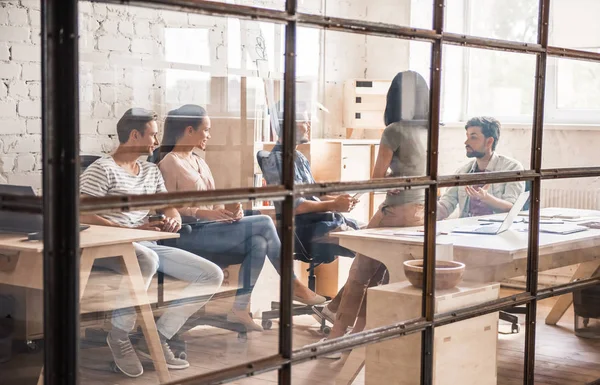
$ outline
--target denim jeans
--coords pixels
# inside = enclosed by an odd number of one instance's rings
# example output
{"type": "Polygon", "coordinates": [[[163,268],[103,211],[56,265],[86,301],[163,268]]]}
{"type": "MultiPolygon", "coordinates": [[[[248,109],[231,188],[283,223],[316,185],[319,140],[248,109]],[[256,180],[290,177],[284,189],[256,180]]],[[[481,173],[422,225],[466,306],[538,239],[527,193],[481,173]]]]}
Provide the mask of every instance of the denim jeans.
{"type": "MultiPolygon", "coordinates": [[[[190,283],[181,293],[182,299],[197,296],[202,296],[203,300],[183,305],[177,307],[177,301],[164,312],[157,322],[158,331],[168,339],[172,338],[192,315],[204,306],[219,288],[223,280],[223,273],[219,266],[199,256],[181,249],[158,245],[154,242],[133,243],[147,291],[155,273],[159,270],[165,274],[190,283]]],[[[113,326],[126,331],[130,331],[134,328],[137,316],[136,312],[129,307],[113,311],[112,320],[113,326]]],[[[97,261],[97,265],[122,273],[121,264],[113,258],[105,258],[97,261]]],[[[123,280],[119,290],[120,303],[125,302],[130,295],[129,283],[123,280]]]]}
{"type": "Polygon", "coordinates": [[[176,243],[178,248],[184,249],[196,254],[202,255],[218,264],[224,265],[219,262],[219,258],[227,258],[229,264],[238,263],[242,264],[239,275],[239,281],[242,287],[237,292],[234,306],[235,310],[242,310],[246,308],[250,300],[250,296],[265,262],[265,256],[270,260],[276,270],[280,274],[280,256],[281,244],[273,222],[270,217],[264,215],[246,216],[235,223],[209,223],[195,227],[190,234],[182,234],[176,243]]]}

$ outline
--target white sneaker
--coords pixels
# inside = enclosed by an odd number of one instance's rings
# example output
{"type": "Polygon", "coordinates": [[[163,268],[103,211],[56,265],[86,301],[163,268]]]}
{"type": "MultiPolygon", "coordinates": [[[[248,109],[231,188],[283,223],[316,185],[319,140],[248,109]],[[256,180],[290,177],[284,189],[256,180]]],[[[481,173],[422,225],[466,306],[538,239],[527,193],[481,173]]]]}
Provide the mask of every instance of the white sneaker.
{"type": "MultiPolygon", "coordinates": [[[[338,360],[336,359],[341,359],[342,355],[342,352],[332,352],[327,354],[319,356],[321,358],[333,359],[338,360]]],[[[326,341],[326,338],[324,338],[315,343],[304,346],[307,347],[312,346],[326,341]]]]}

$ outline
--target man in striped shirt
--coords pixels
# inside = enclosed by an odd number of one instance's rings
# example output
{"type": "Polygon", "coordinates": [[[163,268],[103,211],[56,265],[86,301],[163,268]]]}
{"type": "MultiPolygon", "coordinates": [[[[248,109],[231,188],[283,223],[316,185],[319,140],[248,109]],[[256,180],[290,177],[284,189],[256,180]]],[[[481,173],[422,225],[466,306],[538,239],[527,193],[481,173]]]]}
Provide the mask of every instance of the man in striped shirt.
{"type": "MultiPolygon", "coordinates": [[[[117,132],[120,144],[113,154],[102,157],[87,168],[81,177],[81,192],[83,196],[133,195],[161,193],[167,191],[161,174],[157,166],[138,158],[150,155],[159,144],[158,140],[157,116],[154,112],[139,108],[132,108],[126,112],[117,124],[117,132]]],[[[157,320],[157,327],[167,364],[170,369],[183,369],[189,367],[189,363],[185,360],[175,357],[168,344],[168,340],[172,338],[184,324],[188,318],[201,308],[219,288],[223,279],[222,270],[212,262],[184,250],[159,245],[155,242],[140,242],[134,244],[141,271],[147,290],[155,273],[159,269],[166,274],[190,283],[183,291],[181,297],[202,296],[207,299],[187,306],[171,307],[157,320]]],[[[112,320],[113,328],[106,339],[117,366],[126,376],[137,377],[143,374],[143,368],[136,352],[142,357],[151,358],[144,341],[134,349],[129,338],[129,332],[135,327],[136,313],[131,308],[114,310],[112,320]]],[[[81,215],[81,222],[90,224],[160,231],[177,232],[181,227],[181,217],[175,208],[163,209],[165,220],[150,222],[146,221],[149,210],[140,210],[94,215],[81,215]]],[[[118,271],[122,268],[112,259],[101,259],[103,266],[118,271]]],[[[124,300],[129,296],[128,284],[122,284],[120,297],[124,300]]]]}

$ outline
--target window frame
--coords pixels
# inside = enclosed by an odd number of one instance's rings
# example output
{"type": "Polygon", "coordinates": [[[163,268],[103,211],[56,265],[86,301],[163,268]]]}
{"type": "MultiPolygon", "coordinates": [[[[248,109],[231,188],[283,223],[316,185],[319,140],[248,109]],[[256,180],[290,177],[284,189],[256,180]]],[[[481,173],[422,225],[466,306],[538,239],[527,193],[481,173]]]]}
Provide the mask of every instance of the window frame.
{"type": "MultiPolygon", "coordinates": [[[[431,98],[427,176],[345,183],[323,183],[316,185],[294,185],[293,174],[295,87],[295,60],[285,60],[283,171],[283,186],[198,192],[182,194],[116,196],[100,198],[82,198],[79,208],[76,192],[79,158],[77,153],[78,121],[77,0],[70,0],[60,3],[48,1],[42,9],[42,37],[67,36],[64,44],[43,44],[43,57],[47,60],[42,68],[43,112],[42,138],[44,159],[44,200],[0,194],[0,198],[5,208],[23,211],[41,208],[45,216],[44,229],[45,298],[44,327],[65,339],[51,339],[46,347],[45,375],[55,383],[76,384],[79,372],[77,356],[79,275],[77,258],[63,258],[78,254],[78,214],[106,210],[128,210],[147,207],[160,208],[180,204],[197,204],[202,202],[250,200],[260,198],[283,199],[282,263],[279,354],[217,371],[186,378],[186,382],[204,384],[222,383],[268,371],[279,370],[279,384],[290,385],[293,365],[330,353],[416,332],[422,333],[421,384],[433,383],[433,334],[436,327],[499,311],[520,304],[526,304],[526,339],[524,363],[524,380],[527,385],[534,384],[537,301],[597,284],[597,277],[538,292],[537,281],[539,246],[539,202],[542,180],[600,176],[600,167],[543,170],[541,166],[546,63],[549,56],[583,57],[582,51],[565,51],[559,54],[548,45],[549,0],[539,1],[539,19],[543,26],[538,36],[538,44],[525,48],[522,43],[444,33],[444,0],[432,0],[434,14],[431,30],[296,13],[297,1],[287,0],[285,12],[208,1],[180,2],[181,9],[204,14],[274,20],[287,23],[285,43],[287,59],[294,59],[296,26],[302,24],[356,33],[391,36],[408,40],[415,38],[432,42],[432,63],[430,72],[431,98]],[[415,186],[427,187],[424,245],[424,278],[422,315],[419,319],[390,325],[294,351],[292,347],[292,274],[294,213],[293,198],[307,193],[316,194],[332,192],[388,190],[415,186]],[[535,99],[531,163],[528,171],[438,176],[439,119],[441,88],[442,48],[447,43],[524,53],[533,52],[537,55],[535,99]],[[434,271],[436,236],[436,192],[440,186],[532,180],[526,291],[523,295],[440,315],[434,315],[434,271]],[[64,96],[69,96],[71,103],[65,103],[64,96]],[[69,194],[60,195],[66,188],[69,194]]],[[[142,4],[162,8],[171,7],[176,0],[130,0],[130,4],[142,4]]],[[[600,54],[586,54],[589,59],[600,63],[600,54]]]]}

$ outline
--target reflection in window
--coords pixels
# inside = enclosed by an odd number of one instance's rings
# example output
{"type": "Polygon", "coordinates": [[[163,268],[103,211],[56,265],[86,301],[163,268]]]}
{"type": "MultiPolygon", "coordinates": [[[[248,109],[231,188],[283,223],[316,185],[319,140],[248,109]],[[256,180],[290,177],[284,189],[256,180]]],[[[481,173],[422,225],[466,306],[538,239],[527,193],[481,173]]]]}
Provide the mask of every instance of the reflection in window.
{"type": "Polygon", "coordinates": [[[210,101],[210,89],[211,77],[210,73],[194,71],[166,69],[166,100],[169,105],[169,109],[174,108],[183,104],[192,104],[207,105],[210,101]]]}
{"type": "Polygon", "coordinates": [[[446,46],[444,52],[445,58],[442,97],[443,102],[442,119],[446,122],[466,121],[469,117],[482,115],[495,117],[504,123],[516,121],[530,123],[533,115],[534,92],[535,88],[535,56],[533,55],[451,46],[446,46]]]}
{"type": "MultiPolygon", "coordinates": [[[[534,0],[447,0],[448,31],[483,37],[507,40],[528,42],[533,43],[537,42],[538,6],[540,1],[534,0]]],[[[430,7],[429,3],[422,5],[430,7]]]]}
{"type": "MultiPolygon", "coordinates": [[[[595,110],[600,111],[600,66],[598,63],[572,60],[559,60],[557,66],[557,74],[556,78],[557,86],[557,109],[586,110],[595,110]]],[[[600,52],[599,47],[594,50],[600,52]]]]}
{"type": "Polygon", "coordinates": [[[170,62],[203,65],[210,65],[210,49],[209,30],[205,28],[200,29],[196,28],[165,28],[165,47],[166,60],[170,62]]]}

